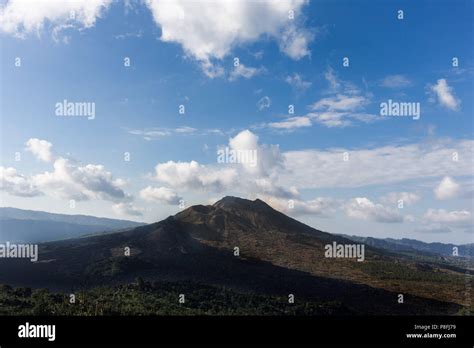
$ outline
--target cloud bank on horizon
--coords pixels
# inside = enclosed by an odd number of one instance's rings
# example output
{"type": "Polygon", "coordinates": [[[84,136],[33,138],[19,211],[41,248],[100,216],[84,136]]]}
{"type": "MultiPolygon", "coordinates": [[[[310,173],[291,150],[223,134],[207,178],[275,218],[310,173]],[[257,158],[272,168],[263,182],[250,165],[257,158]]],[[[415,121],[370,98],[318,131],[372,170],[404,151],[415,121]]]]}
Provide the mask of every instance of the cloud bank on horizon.
{"type": "MultiPolygon", "coordinates": [[[[370,22],[355,28],[356,18],[341,4],[326,4],[301,0],[273,1],[228,1],[150,0],[120,4],[107,0],[41,0],[9,0],[0,6],[0,32],[5,43],[1,68],[6,89],[2,111],[2,162],[0,166],[1,205],[70,212],[72,202],[77,212],[96,215],[109,215],[155,221],[194,203],[207,203],[229,194],[263,199],[276,208],[328,232],[463,242],[473,240],[474,147],[471,98],[472,53],[467,46],[469,33],[442,43],[451,59],[440,58],[435,47],[410,46],[421,53],[432,52],[431,62],[393,58],[399,53],[394,50],[379,54],[383,66],[368,65],[364,60],[376,50],[376,38],[388,36],[403,43],[415,29],[420,37],[431,37],[441,14],[426,13],[427,28],[421,28],[373,5],[366,16],[387,16],[385,26],[370,22]],[[380,27],[362,51],[360,41],[372,26],[380,27]],[[54,115],[54,104],[64,100],[66,113],[54,115]],[[86,117],[89,103],[94,105],[94,118],[86,117]],[[382,104],[388,105],[388,114],[381,112],[382,104]],[[26,107],[18,101],[31,97],[26,107]],[[92,49],[87,59],[80,53],[92,49]],[[42,54],[33,55],[43,46],[42,54]]],[[[443,18],[454,25],[447,37],[468,26],[469,15],[458,17],[443,18]]],[[[400,5],[409,13],[420,15],[421,8],[407,2],[400,5]]]]}

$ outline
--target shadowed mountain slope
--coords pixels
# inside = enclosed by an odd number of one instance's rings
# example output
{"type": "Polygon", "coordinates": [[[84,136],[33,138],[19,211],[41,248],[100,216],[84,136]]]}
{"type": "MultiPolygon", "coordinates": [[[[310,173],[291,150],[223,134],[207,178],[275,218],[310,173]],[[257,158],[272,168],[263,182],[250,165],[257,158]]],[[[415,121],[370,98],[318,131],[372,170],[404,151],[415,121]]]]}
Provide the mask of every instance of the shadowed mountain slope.
{"type": "Polygon", "coordinates": [[[162,221],[123,232],[44,244],[40,248],[40,262],[34,263],[24,260],[0,260],[0,283],[28,286],[64,289],[125,282],[139,276],[149,279],[172,281],[184,280],[230,287],[243,291],[286,296],[291,293],[302,298],[313,298],[325,301],[338,301],[344,304],[350,313],[383,314],[453,314],[459,311],[464,298],[458,291],[462,291],[464,283],[462,274],[445,270],[440,266],[437,270],[422,268],[419,263],[410,259],[397,258],[378,249],[366,246],[364,262],[346,258],[325,258],[324,246],[333,242],[352,244],[350,240],[314,229],[273,209],[261,200],[251,201],[234,197],[226,197],[211,206],[193,206],[162,221]],[[400,292],[405,294],[405,305],[397,304],[397,296],[400,292]],[[130,257],[124,254],[130,249],[130,257]]]}

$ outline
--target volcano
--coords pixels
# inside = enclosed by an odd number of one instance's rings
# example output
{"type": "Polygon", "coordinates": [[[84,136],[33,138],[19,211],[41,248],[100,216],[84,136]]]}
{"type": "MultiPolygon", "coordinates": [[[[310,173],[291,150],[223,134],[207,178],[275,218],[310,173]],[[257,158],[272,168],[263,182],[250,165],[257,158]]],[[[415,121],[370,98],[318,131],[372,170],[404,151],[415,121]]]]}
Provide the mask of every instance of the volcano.
{"type": "MultiPolygon", "coordinates": [[[[0,260],[0,283],[65,291],[73,289],[126,283],[136,278],[173,282],[184,281],[230,288],[245,293],[274,296],[294,296],[300,301],[313,300],[342,303],[347,313],[358,314],[454,314],[463,308],[463,299],[456,288],[464,285],[448,281],[456,271],[453,267],[449,269],[440,264],[428,267],[411,257],[386,251],[366,245],[364,263],[352,258],[325,258],[325,246],[334,243],[345,245],[355,243],[348,239],[312,228],[274,209],[260,199],[250,200],[234,197],[225,197],[212,205],[194,205],[159,222],[117,232],[41,244],[39,250],[39,261],[34,263],[24,260],[0,260]],[[400,294],[404,295],[404,304],[397,302],[400,294]]],[[[464,269],[458,269],[460,278],[464,269]]]]}

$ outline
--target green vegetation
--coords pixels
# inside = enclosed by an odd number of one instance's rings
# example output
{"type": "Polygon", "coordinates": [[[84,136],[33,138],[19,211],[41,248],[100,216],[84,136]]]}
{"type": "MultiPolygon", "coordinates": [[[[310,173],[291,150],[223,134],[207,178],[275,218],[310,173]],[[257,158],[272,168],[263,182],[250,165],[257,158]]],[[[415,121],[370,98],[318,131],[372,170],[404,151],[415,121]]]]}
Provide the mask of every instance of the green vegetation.
{"type": "Polygon", "coordinates": [[[362,263],[358,266],[362,268],[363,271],[373,277],[384,280],[424,281],[431,281],[441,283],[464,284],[465,279],[463,274],[457,274],[449,273],[429,264],[416,264],[410,265],[402,263],[382,261],[376,261],[378,262],[362,263]]]}
{"type": "Polygon", "coordinates": [[[87,290],[75,291],[76,303],[70,304],[70,294],[52,293],[45,289],[32,290],[28,288],[13,288],[7,285],[0,285],[0,315],[67,315],[71,316],[116,315],[341,315],[354,313],[338,302],[321,302],[297,299],[294,304],[289,304],[287,297],[268,296],[236,292],[226,288],[186,282],[173,283],[159,282],[149,282],[137,277],[136,283],[123,285],[98,287],[87,290]],[[179,294],[185,294],[185,303],[179,304],[179,294]]]}

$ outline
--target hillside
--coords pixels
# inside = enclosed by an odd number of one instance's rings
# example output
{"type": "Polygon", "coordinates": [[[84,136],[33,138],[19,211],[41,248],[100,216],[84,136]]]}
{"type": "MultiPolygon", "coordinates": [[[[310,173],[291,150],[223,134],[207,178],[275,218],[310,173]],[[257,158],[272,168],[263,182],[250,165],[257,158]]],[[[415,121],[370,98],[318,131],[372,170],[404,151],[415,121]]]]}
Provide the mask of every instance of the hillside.
{"type": "Polygon", "coordinates": [[[454,262],[437,263],[433,260],[419,260],[366,246],[364,262],[346,258],[325,258],[324,246],[331,243],[352,244],[348,239],[314,229],[273,209],[261,200],[250,201],[234,197],[226,197],[213,205],[196,205],[160,222],[117,233],[43,244],[40,248],[40,262],[34,263],[22,260],[0,260],[0,283],[34,287],[45,287],[53,289],[90,288],[101,285],[113,286],[132,281],[138,276],[151,280],[170,281],[186,281],[228,287],[240,292],[284,296],[291,294],[309,301],[340,301],[355,314],[455,314],[462,311],[462,306],[467,300],[464,292],[466,279],[462,265],[454,262]],[[404,306],[397,303],[398,293],[403,293],[405,297],[404,306]],[[131,256],[123,255],[126,248],[130,248],[131,256]],[[237,246],[240,255],[235,256],[237,246]]]}
{"type": "Polygon", "coordinates": [[[445,256],[453,256],[453,247],[457,247],[459,256],[468,257],[472,257],[474,250],[474,244],[463,244],[461,245],[432,242],[433,243],[428,243],[412,239],[405,238],[401,239],[385,238],[384,239],[369,237],[365,237],[349,235],[340,235],[346,238],[352,240],[376,247],[393,251],[406,252],[420,252],[440,255],[445,256]]]}
{"type": "Polygon", "coordinates": [[[40,211],[25,210],[7,207],[0,207],[0,242],[10,241],[36,243],[70,238],[74,238],[89,234],[131,228],[143,225],[142,223],[131,221],[96,217],[84,215],[76,215],[58,214],[40,211]]]}

